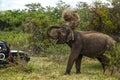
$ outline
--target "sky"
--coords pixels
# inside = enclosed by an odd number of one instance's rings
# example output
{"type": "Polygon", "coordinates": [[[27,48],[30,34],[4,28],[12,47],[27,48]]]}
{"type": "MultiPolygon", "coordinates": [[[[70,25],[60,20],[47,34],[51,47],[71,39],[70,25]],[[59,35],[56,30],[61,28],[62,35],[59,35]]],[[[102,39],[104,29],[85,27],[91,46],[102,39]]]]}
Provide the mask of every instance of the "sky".
{"type": "MultiPolygon", "coordinates": [[[[34,3],[39,3],[37,2],[41,3],[41,4],[43,7],[48,6],[56,6],[56,3],[60,0],[0,0],[0,10],[9,10],[18,9],[22,9],[26,8],[25,5],[25,4],[34,3]]],[[[91,3],[96,0],[61,0],[64,2],[71,5],[71,7],[75,7],[76,4],[80,1],[84,2],[91,3]]],[[[106,2],[106,0],[101,0],[102,2],[106,2]]]]}

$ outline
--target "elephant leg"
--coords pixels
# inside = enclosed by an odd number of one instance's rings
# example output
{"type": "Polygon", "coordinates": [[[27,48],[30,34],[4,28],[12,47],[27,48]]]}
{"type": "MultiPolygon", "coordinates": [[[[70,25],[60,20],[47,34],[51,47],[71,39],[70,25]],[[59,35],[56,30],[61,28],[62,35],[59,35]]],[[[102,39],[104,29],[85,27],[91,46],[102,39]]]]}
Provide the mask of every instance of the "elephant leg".
{"type": "Polygon", "coordinates": [[[105,73],[105,67],[109,65],[109,59],[104,55],[100,55],[102,56],[97,57],[98,60],[101,64],[103,69],[103,73],[105,73]]]}
{"type": "Polygon", "coordinates": [[[76,60],[75,65],[76,69],[76,73],[81,73],[81,63],[83,55],[81,53],[76,60]]]}
{"type": "Polygon", "coordinates": [[[65,75],[70,74],[72,66],[73,66],[74,61],[78,58],[79,54],[80,53],[76,54],[78,53],[71,53],[69,57],[69,58],[66,70],[65,75]]]}

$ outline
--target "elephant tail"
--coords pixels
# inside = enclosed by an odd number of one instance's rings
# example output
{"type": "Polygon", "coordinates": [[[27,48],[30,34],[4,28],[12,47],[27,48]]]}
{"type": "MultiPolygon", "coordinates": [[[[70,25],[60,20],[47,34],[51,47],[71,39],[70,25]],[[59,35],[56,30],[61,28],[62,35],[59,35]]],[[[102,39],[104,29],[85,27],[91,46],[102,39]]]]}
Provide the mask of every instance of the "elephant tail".
{"type": "Polygon", "coordinates": [[[62,12],[62,18],[63,18],[65,22],[64,25],[66,25],[72,28],[73,29],[74,29],[78,26],[80,22],[80,18],[78,14],[78,11],[75,9],[68,8],[66,9],[62,12]]]}
{"type": "Polygon", "coordinates": [[[112,36],[114,35],[111,36],[113,40],[114,39],[116,42],[120,42],[120,36],[112,36]]]}

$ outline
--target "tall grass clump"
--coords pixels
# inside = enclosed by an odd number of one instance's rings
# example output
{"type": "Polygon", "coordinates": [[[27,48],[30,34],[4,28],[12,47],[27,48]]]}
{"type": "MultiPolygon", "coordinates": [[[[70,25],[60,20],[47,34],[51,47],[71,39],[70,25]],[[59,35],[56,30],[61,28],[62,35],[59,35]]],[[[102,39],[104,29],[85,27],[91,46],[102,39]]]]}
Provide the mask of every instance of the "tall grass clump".
{"type": "MultiPolygon", "coordinates": [[[[111,71],[111,75],[116,74],[116,73],[120,76],[120,43],[117,43],[116,46],[114,46],[113,50],[110,52],[107,51],[106,54],[107,56],[110,60],[110,66],[107,68],[111,71]]],[[[119,77],[119,78],[120,78],[120,77],[119,77]]]]}

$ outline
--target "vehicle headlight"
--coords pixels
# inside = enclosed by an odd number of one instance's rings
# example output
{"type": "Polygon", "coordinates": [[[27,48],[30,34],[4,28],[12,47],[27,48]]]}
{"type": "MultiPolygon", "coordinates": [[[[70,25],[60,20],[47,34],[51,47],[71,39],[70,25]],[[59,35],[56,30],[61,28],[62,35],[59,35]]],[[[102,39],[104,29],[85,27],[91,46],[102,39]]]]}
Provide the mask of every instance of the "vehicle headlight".
{"type": "Polygon", "coordinates": [[[5,58],[5,54],[4,53],[0,53],[0,60],[4,60],[5,58]]]}

